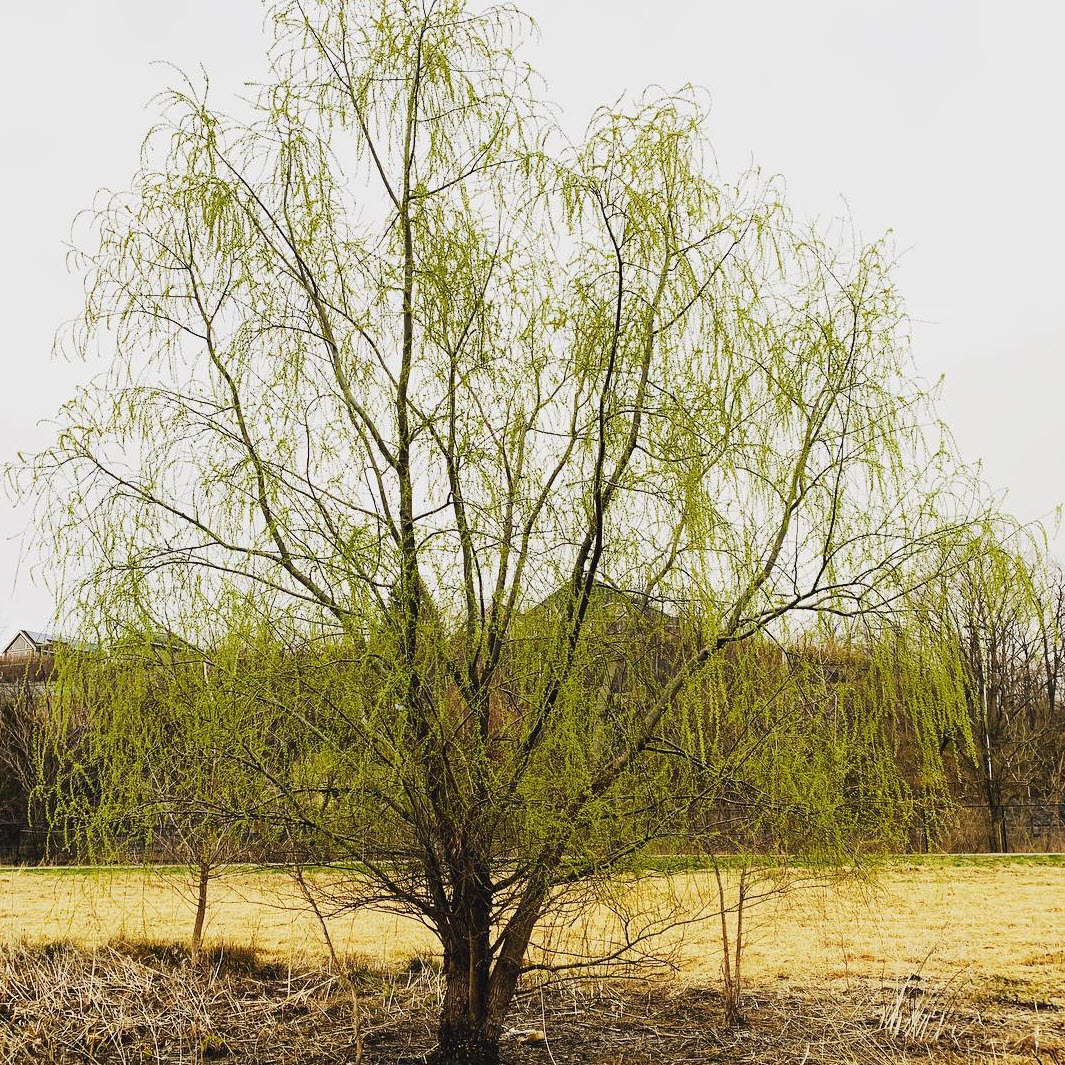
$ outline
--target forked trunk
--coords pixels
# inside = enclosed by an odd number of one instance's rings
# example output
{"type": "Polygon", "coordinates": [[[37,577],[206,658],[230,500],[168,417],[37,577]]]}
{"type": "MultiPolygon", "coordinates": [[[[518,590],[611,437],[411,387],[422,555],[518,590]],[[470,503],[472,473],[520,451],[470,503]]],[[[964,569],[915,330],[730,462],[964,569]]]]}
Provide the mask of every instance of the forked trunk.
{"type": "Polygon", "coordinates": [[[439,1021],[438,1045],[431,1059],[434,1065],[498,1065],[505,1021],[517,987],[523,959],[542,901],[541,896],[530,896],[522,912],[511,920],[493,950],[492,896],[485,870],[479,869],[478,874],[465,880],[463,890],[457,892],[451,920],[442,937],[444,948],[443,970],[445,993],[439,1021]]]}
{"type": "Polygon", "coordinates": [[[433,1059],[439,1065],[494,1065],[499,1059],[499,1047],[502,1025],[492,1021],[489,1000],[489,984],[491,972],[491,892],[483,886],[487,878],[482,875],[471,875],[456,895],[452,921],[444,940],[443,972],[445,992],[439,1020],[438,1043],[433,1059]]]}
{"type": "Polygon", "coordinates": [[[438,1045],[431,1058],[433,1065],[497,1065],[500,1059],[500,1047],[505,1021],[517,984],[517,979],[504,972],[496,972],[496,980],[489,982],[488,941],[487,935],[483,941],[484,953],[480,949],[480,939],[474,952],[469,952],[464,949],[449,958],[446,953],[444,966],[445,994],[438,1027],[438,1045]]]}

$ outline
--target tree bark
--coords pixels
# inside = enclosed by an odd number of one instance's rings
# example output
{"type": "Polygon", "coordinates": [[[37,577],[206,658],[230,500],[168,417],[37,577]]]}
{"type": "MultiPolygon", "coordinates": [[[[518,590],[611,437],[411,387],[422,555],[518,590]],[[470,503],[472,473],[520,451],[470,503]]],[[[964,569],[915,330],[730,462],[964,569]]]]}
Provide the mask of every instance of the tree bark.
{"type": "Polygon", "coordinates": [[[199,865],[199,873],[197,889],[197,901],[195,917],[191,940],[191,951],[194,958],[198,956],[201,949],[204,924],[206,915],[210,874],[210,865],[202,861],[199,865]]]}
{"type": "Polygon", "coordinates": [[[496,1019],[490,1010],[489,991],[492,962],[491,938],[492,926],[492,892],[484,870],[478,869],[460,877],[455,893],[451,916],[442,939],[444,948],[443,969],[445,992],[438,1027],[438,1045],[431,1059],[438,1065],[495,1065],[499,1060],[499,1046],[502,1033],[502,1018],[496,1019]]]}
{"type": "Polygon", "coordinates": [[[1004,805],[996,798],[991,798],[989,802],[990,828],[990,845],[992,853],[998,853],[1005,854],[1009,853],[1009,844],[1004,805]]]}

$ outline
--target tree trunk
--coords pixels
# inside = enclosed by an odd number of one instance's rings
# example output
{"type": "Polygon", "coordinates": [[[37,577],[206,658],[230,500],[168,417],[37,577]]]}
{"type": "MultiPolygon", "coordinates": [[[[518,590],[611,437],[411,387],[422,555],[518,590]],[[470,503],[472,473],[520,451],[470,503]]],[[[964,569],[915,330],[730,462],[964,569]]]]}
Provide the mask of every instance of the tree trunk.
{"type": "Polygon", "coordinates": [[[990,837],[992,853],[1009,853],[1009,845],[1006,821],[1005,810],[1000,800],[993,800],[990,805],[990,837]]]}
{"type": "Polygon", "coordinates": [[[484,941],[484,957],[479,957],[481,944],[477,943],[471,951],[465,944],[462,949],[445,951],[444,971],[445,993],[438,1026],[438,1046],[432,1059],[439,1065],[494,1065],[499,1059],[500,1030],[489,1022],[487,986],[487,940],[484,941]]]}
{"type": "Polygon", "coordinates": [[[207,907],[210,865],[202,861],[199,865],[199,875],[197,889],[197,901],[195,917],[191,941],[191,951],[194,958],[198,957],[201,949],[203,932],[207,907]]]}
{"type": "Polygon", "coordinates": [[[990,853],[1008,853],[1008,841],[1005,820],[1005,813],[998,776],[991,752],[990,736],[985,732],[984,786],[988,817],[988,839],[990,853]]]}
{"type": "Polygon", "coordinates": [[[986,690],[982,692],[983,723],[983,758],[984,784],[989,820],[989,848],[991,853],[1004,853],[1009,852],[1000,782],[993,752],[994,747],[988,713],[988,696],[986,690]]]}
{"type": "Polygon", "coordinates": [[[1005,808],[995,779],[991,777],[989,768],[985,784],[985,792],[988,820],[987,824],[989,849],[991,853],[1009,853],[1005,808]]]}
{"type": "Polygon", "coordinates": [[[433,1065],[498,1065],[500,1058],[500,1031],[493,1031],[484,1020],[477,1021],[465,1016],[449,1019],[446,1009],[442,1015],[438,1032],[438,1045],[430,1059],[433,1065]]]}
{"type": "Polygon", "coordinates": [[[438,1065],[495,1065],[499,1060],[499,1046],[503,1023],[494,1017],[489,1004],[489,986],[492,959],[491,942],[492,897],[483,876],[471,875],[456,893],[449,927],[442,937],[444,949],[443,970],[445,992],[438,1026],[438,1046],[431,1059],[438,1065]]]}

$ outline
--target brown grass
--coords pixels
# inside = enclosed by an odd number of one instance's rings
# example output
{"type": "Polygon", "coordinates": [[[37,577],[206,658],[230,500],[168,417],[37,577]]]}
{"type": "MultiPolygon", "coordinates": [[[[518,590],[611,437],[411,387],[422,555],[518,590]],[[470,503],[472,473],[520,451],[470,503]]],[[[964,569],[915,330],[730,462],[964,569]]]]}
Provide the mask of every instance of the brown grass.
{"type": "MultiPolygon", "coordinates": [[[[899,982],[915,971],[936,981],[961,981],[972,994],[1013,1001],[1065,1005],[1065,954],[1061,932],[1065,901],[1065,867],[991,863],[971,866],[890,868],[872,885],[854,883],[798,890],[760,905],[750,914],[746,976],[753,986],[785,988],[819,985],[827,988],[899,982]]],[[[91,871],[7,870],[0,872],[0,922],[7,944],[66,940],[92,949],[118,939],[183,942],[192,926],[192,903],[182,878],[137,870],[91,871]]],[[[235,871],[214,884],[207,934],[210,943],[249,947],[281,964],[316,964],[326,953],[321,931],[294,885],[282,871],[235,871]]],[[[392,915],[362,911],[329,921],[336,950],[380,969],[402,967],[413,956],[433,953],[432,937],[418,923],[392,915]]],[[[707,919],[668,933],[650,952],[669,954],[688,985],[715,984],[721,972],[717,922],[707,919]]],[[[641,909],[651,894],[657,904],[666,898],[688,915],[713,901],[709,878],[702,873],[658,878],[641,886],[641,909]]],[[[601,939],[612,922],[601,915],[584,921],[601,939]]]]}
{"type": "MultiPolygon", "coordinates": [[[[89,953],[68,945],[0,949],[0,1063],[14,1065],[37,1061],[61,1065],[199,1065],[222,1059],[238,1065],[356,1065],[415,1065],[433,1045],[433,1018],[439,1007],[439,981],[431,970],[393,974],[338,973],[327,966],[280,972],[266,964],[227,966],[220,955],[192,964],[164,944],[130,943],[89,953]]],[[[519,996],[503,1043],[506,1065],[678,1065],[692,1061],[731,1062],[735,1065],[880,1065],[990,1063],[997,1065],[1063,1065],[1065,1034],[1051,1020],[998,1005],[977,1010],[958,1002],[949,986],[917,991],[911,986],[831,994],[822,989],[759,991],[747,996],[743,1026],[725,1025],[720,994],[675,984],[638,987],[594,983],[553,988],[530,988],[519,996]]]]}
{"type": "MultiPolygon", "coordinates": [[[[796,890],[771,899],[750,913],[744,1028],[728,1028],[723,1022],[716,920],[707,919],[675,929],[650,949],[675,961],[679,980],[614,984],[595,978],[553,989],[530,985],[516,1004],[505,1060],[520,1065],[625,1065],[708,1061],[903,1065],[908,1062],[1065,1065],[1065,945],[1061,938],[1065,866],[989,862],[946,866],[888,866],[874,885],[850,882],[796,890]]],[[[350,1065],[356,1055],[352,1018],[359,1015],[368,1065],[415,1057],[432,1045],[432,1023],[441,990],[428,933],[412,921],[369,911],[330,920],[331,933],[345,970],[332,969],[317,920],[283,871],[233,871],[214,885],[207,949],[194,965],[184,944],[192,924],[193,906],[182,878],[130,870],[0,870],[0,913],[7,942],[0,941],[0,1065],[36,1061],[129,1065],[151,1061],[197,1065],[219,1057],[246,1065],[350,1065]]],[[[615,893],[614,904],[631,903],[645,915],[670,905],[687,917],[712,904],[716,893],[706,873],[652,878],[615,893]]],[[[602,942],[617,933],[617,917],[602,903],[583,920],[546,937],[562,950],[585,937],[602,942]]]]}
{"type": "MultiPolygon", "coordinates": [[[[188,880],[177,874],[136,869],[50,870],[8,870],[0,871],[0,928],[7,943],[66,941],[91,949],[118,939],[184,942],[189,937],[195,909],[188,880]]],[[[296,886],[282,871],[251,872],[236,870],[211,884],[205,941],[251,947],[284,963],[312,961],[325,955],[326,950],[319,923],[309,911],[296,886]]],[[[362,913],[334,919],[330,928],[339,952],[362,952],[370,963],[386,967],[432,947],[427,934],[412,921],[376,913],[362,913]]]]}

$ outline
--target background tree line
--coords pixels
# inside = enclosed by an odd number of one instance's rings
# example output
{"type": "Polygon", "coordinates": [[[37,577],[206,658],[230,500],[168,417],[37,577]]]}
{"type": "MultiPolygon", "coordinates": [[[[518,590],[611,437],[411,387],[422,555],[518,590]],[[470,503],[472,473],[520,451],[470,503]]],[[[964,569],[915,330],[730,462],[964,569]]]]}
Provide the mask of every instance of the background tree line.
{"type": "MultiPolygon", "coordinates": [[[[841,632],[838,624],[799,634],[789,641],[759,639],[733,647],[701,685],[695,704],[657,743],[717,767],[717,781],[693,795],[684,840],[696,824],[723,854],[748,847],[770,850],[813,829],[819,796],[832,795],[851,819],[848,844],[918,850],[1057,850],[1065,836],[1065,721],[1059,699],[1065,659],[1065,585],[1057,565],[1042,558],[1029,532],[1001,524],[983,529],[962,567],[927,586],[890,625],[841,632]],[[819,780],[812,762],[831,760],[837,746],[842,773],[819,780]],[[945,760],[945,770],[929,777],[924,753],[930,741],[945,760]],[[875,766],[879,747],[884,763],[873,773],[861,773],[856,758],[875,766]],[[851,728],[867,729],[844,751],[851,728]],[[965,728],[953,712],[964,709],[965,728]]],[[[347,675],[349,649],[335,639],[283,645],[266,632],[232,630],[220,644],[201,648],[155,633],[103,648],[60,647],[58,654],[3,665],[0,747],[3,811],[8,853],[31,860],[59,860],[88,852],[101,859],[178,861],[210,874],[234,861],[333,861],[348,854],[342,842],[293,812],[294,774],[325,812],[347,786],[331,743],[314,741],[332,730],[330,685],[372,686],[373,680],[347,675]],[[295,691],[308,706],[295,735],[288,724],[295,691]],[[289,783],[267,802],[263,779],[289,783]],[[301,687],[316,676],[313,696],[301,687]]],[[[603,590],[600,607],[626,643],[621,662],[603,665],[620,687],[625,662],[636,660],[668,673],[682,653],[678,625],[657,617],[643,628],[638,604],[603,590]]],[[[611,823],[612,845],[629,846],[629,833],[611,823]]],[[[603,643],[616,654],[618,632],[603,643]]],[[[662,839],[660,853],[677,845],[662,839]]]]}
{"type": "MultiPolygon", "coordinates": [[[[885,711],[876,737],[901,769],[895,782],[850,798],[855,817],[869,816],[869,805],[892,805],[893,844],[904,849],[962,851],[1058,850],[1065,835],[1065,720],[1059,698],[1065,666],[1065,585],[1057,565],[1041,558],[1024,530],[986,530],[966,566],[928,590],[893,638],[938,648],[918,669],[893,659],[865,633],[842,640],[831,631],[811,632],[787,644],[766,640],[734,649],[702,694],[704,720],[696,724],[703,759],[711,742],[719,747],[714,761],[726,766],[721,749],[738,749],[757,737],[757,705],[771,704],[770,724],[781,716],[804,722],[801,736],[788,733],[793,758],[808,758],[812,719],[851,723],[846,709],[853,700],[875,700],[885,711]],[[919,738],[906,703],[921,704],[926,729],[947,759],[948,770],[930,789],[926,783],[919,738]],[[950,703],[964,705],[969,734],[952,724],[950,703]],[[1007,546],[1024,538],[1023,550],[1007,546]]],[[[0,750],[3,839],[10,858],[34,861],[75,857],[77,832],[70,832],[48,811],[65,764],[78,763],[81,776],[66,798],[78,801],[76,816],[63,814],[68,828],[78,822],[85,846],[90,822],[107,827],[108,857],[180,861],[212,871],[233,861],[292,860],[300,848],[268,827],[253,805],[258,785],[248,777],[227,804],[220,789],[233,785],[233,741],[248,743],[267,726],[261,710],[241,722],[209,704],[236,697],[235,674],[257,675],[263,644],[241,638],[239,654],[224,677],[217,666],[223,649],[183,646],[156,636],[146,645],[60,651],[59,674],[54,654],[0,666],[0,750]],[[57,700],[77,711],[54,713],[64,660],[93,663],[94,684],[57,700]],[[128,706],[129,746],[115,748],[115,709],[128,706]],[[129,807],[117,823],[102,801],[129,807]],[[218,804],[214,828],[204,806],[208,795],[218,804]],[[115,793],[119,781],[130,790],[124,800],[115,793]]],[[[767,803],[766,784],[726,773],[727,780],[697,799],[699,821],[723,852],[759,839],[753,828],[767,803]]],[[[282,739],[279,713],[268,724],[275,747],[258,758],[281,774],[325,754],[282,739]]],[[[276,646],[269,653],[296,672],[312,670],[320,650],[276,646]]],[[[811,806],[795,788],[786,801],[776,794],[777,813],[791,806],[805,817],[811,806]]],[[[321,842],[315,860],[328,860],[344,850],[321,842]]],[[[771,785],[775,793],[786,786],[779,772],[771,785]]],[[[325,804],[335,785],[324,783],[325,804]]],[[[684,738],[663,736],[679,748],[684,738]]]]}

